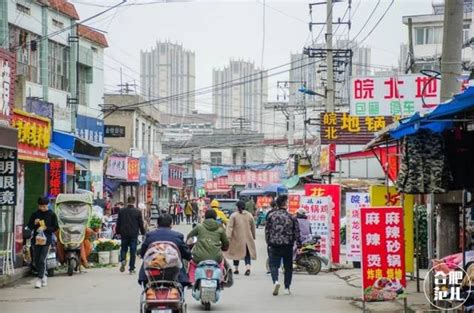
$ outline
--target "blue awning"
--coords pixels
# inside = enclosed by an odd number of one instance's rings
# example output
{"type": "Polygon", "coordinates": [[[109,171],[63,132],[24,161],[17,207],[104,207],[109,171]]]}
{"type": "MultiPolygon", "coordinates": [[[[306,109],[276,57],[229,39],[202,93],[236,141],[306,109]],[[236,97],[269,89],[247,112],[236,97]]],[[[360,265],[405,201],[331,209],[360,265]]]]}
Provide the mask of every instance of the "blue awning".
{"type": "Polygon", "coordinates": [[[238,194],[241,196],[260,196],[265,194],[265,192],[261,189],[244,189],[238,194]]]}
{"type": "Polygon", "coordinates": [[[263,189],[264,192],[267,193],[278,193],[276,194],[288,193],[288,189],[282,184],[272,183],[273,184],[266,185],[263,189]]]}
{"type": "Polygon", "coordinates": [[[54,143],[50,143],[48,150],[48,154],[51,156],[60,158],[74,163],[78,165],[84,169],[87,169],[87,166],[77,158],[71,154],[54,143]]]}
{"type": "Polygon", "coordinates": [[[79,137],[74,134],[60,131],[53,131],[53,138],[52,142],[56,144],[61,148],[72,153],[77,157],[85,159],[99,160],[103,159],[103,152],[104,148],[109,147],[105,144],[96,142],[85,139],[79,137]]]}

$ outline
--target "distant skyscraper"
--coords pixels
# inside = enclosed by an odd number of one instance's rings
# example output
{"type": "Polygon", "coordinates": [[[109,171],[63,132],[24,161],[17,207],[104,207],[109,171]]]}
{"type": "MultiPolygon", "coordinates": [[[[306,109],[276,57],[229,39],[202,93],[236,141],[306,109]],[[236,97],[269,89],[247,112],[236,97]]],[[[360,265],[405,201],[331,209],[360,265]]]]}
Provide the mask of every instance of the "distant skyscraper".
{"type": "Polygon", "coordinates": [[[260,132],[262,131],[262,119],[263,107],[267,100],[268,94],[267,71],[261,72],[253,63],[242,61],[234,61],[230,60],[230,65],[222,69],[215,69],[213,72],[213,85],[217,86],[213,89],[213,111],[217,116],[216,128],[238,128],[260,132]]]}
{"type": "MultiPolygon", "coordinates": [[[[195,91],[195,53],[184,49],[182,45],[165,42],[157,42],[156,46],[149,51],[141,51],[141,93],[148,99],[164,99],[168,97],[195,91]]],[[[193,95],[187,95],[180,97],[174,97],[160,103],[158,106],[160,110],[169,114],[190,114],[195,108],[195,99],[193,95]]]]}

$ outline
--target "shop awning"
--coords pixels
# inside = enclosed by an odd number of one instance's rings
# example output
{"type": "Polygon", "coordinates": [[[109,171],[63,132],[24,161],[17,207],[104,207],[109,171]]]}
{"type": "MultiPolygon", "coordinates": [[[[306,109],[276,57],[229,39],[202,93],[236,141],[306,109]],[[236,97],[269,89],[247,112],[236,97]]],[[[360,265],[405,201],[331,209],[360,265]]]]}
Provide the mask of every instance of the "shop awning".
{"type": "Polygon", "coordinates": [[[102,159],[103,148],[108,147],[107,145],[100,143],[81,138],[73,134],[60,131],[53,131],[53,142],[57,144],[61,148],[68,151],[72,152],[77,157],[88,159],[95,159],[97,160],[102,159]]]}
{"type": "Polygon", "coordinates": [[[261,189],[244,189],[246,190],[242,190],[240,193],[241,196],[256,196],[263,195],[265,192],[261,189]]]}
{"type": "Polygon", "coordinates": [[[60,158],[74,163],[79,166],[83,169],[87,170],[87,166],[77,158],[71,154],[54,143],[50,143],[48,150],[48,154],[51,156],[60,158]]]}
{"type": "Polygon", "coordinates": [[[211,190],[208,190],[207,193],[209,195],[220,195],[229,193],[232,190],[230,189],[215,189],[211,190]]]}
{"type": "Polygon", "coordinates": [[[295,187],[299,184],[300,178],[298,175],[295,175],[283,181],[283,184],[287,187],[285,188],[291,189],[295,187]]]}
{"type": "Polygon", "coordinates": [[[279,194],[284,193],[288,193],[288,189],[283,184],[279,184],[273,183],[274,184],[269,184],[264,187],[263,190],[266,193],[277,193],[279,194]]]}

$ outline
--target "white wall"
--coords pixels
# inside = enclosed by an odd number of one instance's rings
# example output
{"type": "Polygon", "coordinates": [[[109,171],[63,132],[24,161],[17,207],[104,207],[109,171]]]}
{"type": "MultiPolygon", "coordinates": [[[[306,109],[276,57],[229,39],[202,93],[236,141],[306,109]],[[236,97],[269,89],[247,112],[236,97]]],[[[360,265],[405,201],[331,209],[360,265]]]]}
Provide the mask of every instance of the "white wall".
{"type": "MultiPolygon", "coordinates": [[[[65,29],[72,25],[72,22],[70,18],[64,15],[52,10],[49,10],[48,23],[48,34],[61,30],[62,29],[54,25],[53,24],[52,20],[54,19],[58,21],[63,23],[65,29]]],[[[71,32],[70,28],[57,35],[49,37],[49,39],[59,43],[66,46],[69,46],[68,38],[71,33],[71,32]]]]}
{"type": "Polygon", "coordinates": [[[232,164],[233,161],[232,156],[232,148],[219,149],[217,148],[203,148],[205,149],[201,149],[201,160],[204,162],[211,162],[211,160],[210,156],[211,152],[221,152],[222,154],[222,164],[232,164]]]}
{"type": "Polygon", "coordinates": [[[42,34],[42,11],[41,6],[31,1],[25,0],[15,0],[17,1],[5,0],[8,1],[8,21],[13,24],[19,27],[37,34],[40,35],[42,34]],[[16,3],[23,5],[30,8],[31,15],[29,15],[22,13],[16,9],[16,3]]]}

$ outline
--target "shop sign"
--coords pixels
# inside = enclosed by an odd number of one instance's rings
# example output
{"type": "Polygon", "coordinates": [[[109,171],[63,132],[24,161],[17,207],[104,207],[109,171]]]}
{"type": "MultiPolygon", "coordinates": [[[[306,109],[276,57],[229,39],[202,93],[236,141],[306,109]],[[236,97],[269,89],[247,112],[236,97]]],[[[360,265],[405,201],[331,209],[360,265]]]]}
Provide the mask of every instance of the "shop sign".
{"type": "Polygon", "coordinates": [[[140,175],[140,163],[139,159],[130,157],[128,157],[127,160],[127,181],[131,182],[135,182],[139,181],[140,175]]]}
{"type": "Polygon", "coordinates": [[[383,129],[394,121],[393,116],[359,116],[338,112],[325,112],[321,114],[321,144],[366,144],[374,138],[375,133],[383,129]]]}
{"type": "Polygon", "coordinates": [[[49,164],[48,182],[49,188],[49,196],[56,198],[59,194],[63,192],[63,187],[64,185],[63,180],[64,164],[64,160],[52,159],[49,164]]]}
{"type": "Polygon", "coordinates": [[[405,248],[405,263],[406,271],[412,273],[414,272],[414,224],[413,222],[414,218],[413,214],[414,202],[414,195],[403,194],[403,205],[401,199],[402,195],[397,191],[396,187],[389,187],[382,185],[375,186],[371,186],[369,190],[370,194],[370,207],[390,207],[394,206],[396,207],[403,206],[404,214],[404,223],[405,227],[404,232],[404,237],[406,241],[405,248]]]}
{"type": "Polygon", "coordinates": [[[339,231],[340,225],[340,217],[341,195],[341,189],[340,185],[334,184],[331,185],[327,184],[305,184],[305,195],[312,197],[329,197],[333,202],[329,204],[332,209],[331,214],[331,243],[332,261],[335,263],[339,263],[340,259],[340,235],[339,231]]]}
{"type": "Polygon", "coordinates": [[[154,182],[161,183],[161,161],[156,157],[152,156],[148,156],[148,167],[147,180],[150,181],[154,182]]]}
{"type": "MultiPolygon", "coordinates": [[[[75,164],[73,162],[67,161],[66,162],[66,175],[73,176],[75,175],[75,164]]],[[[95,178],[97,177],[92,177],[95,178]]]]}
{"type": "Polygon", "coordinates": [[[125,137],[125,126],[113,125],[106,125],[104,126],[104,130],[105,134],[104,137],[111,138],[125,137]]]}
{"type": "Polygon", "coordinates": [[[320,174],[323,175],[330,174],[336,171],[336,145],[334,144],[330,144],[325,146],[321,146],[320,157],[320,174]]]}
{"type": "Polygon", "coordinates": [[[48,163],[48,149],[51,138],[51,128],[49,119],[41,117],[25,112],[21,110],[15,109],[11,121],[12,126],[18,130],[18,158],[21,160],[35,161],[36,162],[48,163]]]}
{"type": "Polygon", "coordinates": [[[250,170],[243,170],[239,171],[228,171],[228,185],[242,185],[255,184],[262,186],[267,185],[271,183],[278,183],[281,181],[280,176],[280,172],[277,170],[258,170],[254,171],[250,170]]]}
{"type": "Polygon", "coordinates": [[[180,188],[184,187],[183,186],[183,180],[184,168],[180,166],[172,164],[169,164],[169,187],[180,188]]]}
{"type": "Polygon", "coordinates": [[[440,96],[440,81],[424,75],[397,75],[396,77],[392,76],[355,77],[351,79],[350,111],[352,115],[359,116],[410,116],[417,112],[427,113],[439,104],[440,96]]]}
{"type": "Polygon", "coordinates": [[[120,179],[127,179],[128,167],[127,159],[126,157],[118,156],[109,156],[107,164],[107,168],[106,175],[112,177],[120,179]]]}
{"type": "Polygon", "coordinates": [[[290,214],[296,214],[296,212],[300,207],[300,195],[294,195],[290,194],[289,196],[288,194],[288,210],[290,214]]]}
{"type": "Polygon", "coordinates": [[[228,177],[226,176],[222,176],[217,178],[217,187],[220,189],[228,189],[229,187],[228,181],[228,177]]]}
{"type": "Polygon", "coordinates": [[[403,295],[406,287],[404,247],[405,242],[403,232],[403,209],[400,207],[381,207],[377,208],[362,208],[361,210],[362,268],[363,280],[362,278],[363,298],[366,301],[389,301],[403,295]]]}
{"type": "Polygon", "coordinates": [[[17,152],[13,150],[4,149],[0,149],[0,206],[13,205],[17,205],[17,175],[18,171],[17,166],[17,152]]]}
{"type": "Polygon", "coordinates": [[[256,207],[259,208],[267,207],[271,207],[271,202],[274,200],[270,197],[262,196],[258,196],[257,199],[256,207]]]}
{"type": "Polygon", "coordinates": [[[147,183],[147,170],[148,162],[147,157],[141,157],[139,163],[140,161],[140,170],[139,185],[142,186],[146,185],[147,183]]]}
{"type": "Polygon", "coordinates": [[[15,85],[16,67],[16,60],[15,54],[8,51],[4,49],[0,49],[0,120],[8,120],[13,110],[14,106],[15,85]]]}
{"type": "Polygon", "coordinates": [[[82,115],[77,115],[76,126],[76,135],[81,138],[91,141],[100,143],[104,143],[104,124],[102,119],[99,119],[82,115]]]}
{"type": "Polygon", "coordinates": [[[331,234],[331,214],[330,209],[331,199],[328,197],[315,197],[301,196],[301,207],[305,209],[307,212],[308,221],[310,222],[311,231],[312,235],[318,235],[321,237],[320,242],[320,254],[324,257],[328,259],[330,258],[331,250],[330,238],[331,234]]]}
{"type": "Polygon", "coordinates": [[[369,193],[359,192],[361,193],[353,192],[347,192],[346,195],[346,255],[347,261],[357,262],[361,262],[361,236],[360,231],[361,227],[360,222],[360,209],[364,207],[370,207],[369,193]]]}
{"type": "Polygon", "coordinates": [[[206,181],[205,184],[205,188],[207,191],[214,190],[218,189],[217,185],[217,181],[216,180],[212,180],[210,181],[206,181]]]}
{"type": "Polygon", "coordinates": [[[161,171],[162,175],[162,184],[166,186],[170,185],[169,184],[169,163],[167,161],[163,161],[162,163],[162,167],[161,171]]]}

